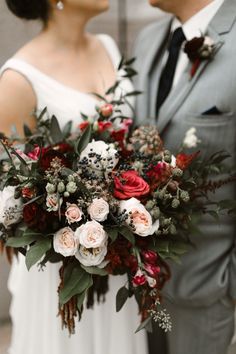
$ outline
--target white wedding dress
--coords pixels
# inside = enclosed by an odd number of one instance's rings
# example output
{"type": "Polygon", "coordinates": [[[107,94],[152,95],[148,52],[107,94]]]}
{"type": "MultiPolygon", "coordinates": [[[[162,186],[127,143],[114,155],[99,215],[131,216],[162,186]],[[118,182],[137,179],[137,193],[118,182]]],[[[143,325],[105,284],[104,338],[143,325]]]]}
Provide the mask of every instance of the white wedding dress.
{"type": "MultiPolygon", "coordinates": [[[[39,272],[36,266],[28,272],[25,265],[24,257],[20,256],[18,261],[14,260],[9,280],[9,288],[12,295],[12,300],[10,312],[13,324],[12,342],[8,354],[147,354],[146,332],[134,333],[139,323],[138,309],[134,298],[130,299],[120,312],[116,314],[115,305],[115,296],[118,289],[125,284],[126,278],[122,276],[118,277],[110,277],[109,286],[109,292],[106,297],[106,302],[101,304],[95,304],[93,309],[85,309],[82,320],[76,324],[76,334],[69,337],[67,330],[62,331],[60,318],[56,316],[58,312],[58,302],[57,289],[59,282],[58,272],[60,264],[48,264],[45,270],[39,272]]],[[[46,106],[50,115],[54,114],[62,127],[71,119],[76,127],[81,121],[80,111],[90,116],[94,114],[97,101],[95,97],[68,87],[48,76],[24,61],[13,57],[2,66],[1,73],[8,69],[21,73],[30,83],[37,98],[37,107],[40,111],[46,106]]],[[[99,35],[98,38],[102,41],[116,69],[120,60],[120,54],[113,40],[108,35],[99,35]]],[[[131,82],[126,80],[121,88],[123,90],[132,90],[131,82]]],[[[128,106],[123,109],[129,110],[128,106]]]]}

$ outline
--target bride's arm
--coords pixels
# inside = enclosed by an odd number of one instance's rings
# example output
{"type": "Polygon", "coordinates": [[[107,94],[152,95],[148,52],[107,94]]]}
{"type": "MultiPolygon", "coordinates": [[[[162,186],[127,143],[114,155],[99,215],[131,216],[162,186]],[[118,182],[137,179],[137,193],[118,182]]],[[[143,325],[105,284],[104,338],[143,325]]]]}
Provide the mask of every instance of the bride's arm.
{"type": "Polygon", "coordinates": [[[24,124],[27,124],[30,128],[34,128],[35,124],[35,118],[33,115],[34,110],[36,106],[36,98],[32,88],[25,78],[18,73],[10,70],[6,70],[2,75],[0,79],[0,132],[4,133],[8,136],[11,132],[11,127],[15,126],[19,134],[22,134],[22,129],[24,124]]]}

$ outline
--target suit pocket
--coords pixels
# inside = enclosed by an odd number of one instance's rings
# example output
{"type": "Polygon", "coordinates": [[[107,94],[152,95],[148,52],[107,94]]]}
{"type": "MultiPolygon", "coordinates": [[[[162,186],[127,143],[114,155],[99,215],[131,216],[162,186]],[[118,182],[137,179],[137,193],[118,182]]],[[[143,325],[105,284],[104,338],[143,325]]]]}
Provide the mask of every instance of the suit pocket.
{"type": "Polygon", "coordinates": [[[199,145],[200,150],[201,150],[204,157],[208,157],[212,154],[220,150],[224,150],[230,153],[235,153],[236,137],[236,113],[232,112],[222,114],[218,115],[199,115],[192,113],[187,114],[184,118],[184,124],[186,128],[195,127],[197,132],[196,133],[201,142],[199,145]]]}

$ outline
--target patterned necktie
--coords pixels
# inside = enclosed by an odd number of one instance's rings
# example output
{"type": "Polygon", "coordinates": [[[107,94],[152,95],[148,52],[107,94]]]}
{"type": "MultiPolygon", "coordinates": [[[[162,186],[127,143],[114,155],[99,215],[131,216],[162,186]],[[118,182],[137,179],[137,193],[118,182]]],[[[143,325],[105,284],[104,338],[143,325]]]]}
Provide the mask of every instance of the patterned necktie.
{"type": "Polygon", "coordinates": [[[174,32],[171,39],[168,50],[169,52],[168,59],[166,64],[162,72],[159,84],[158,93],[157,97],[156,110],[157,116],[160,108],[162,104],[163,104],[171,90],[174,78],[176,68],[178,60],[179,54],[182,44],[186,39],[186,38],[181,27],[178,27],[174,32]]]}

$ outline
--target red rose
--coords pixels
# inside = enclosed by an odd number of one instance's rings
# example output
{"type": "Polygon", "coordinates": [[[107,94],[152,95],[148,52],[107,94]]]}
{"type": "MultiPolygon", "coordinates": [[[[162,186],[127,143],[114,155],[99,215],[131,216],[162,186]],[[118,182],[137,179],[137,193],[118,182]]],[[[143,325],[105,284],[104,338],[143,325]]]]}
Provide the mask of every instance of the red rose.
{"type": "Polygon", "coordinates": [[[157,266],[150,264],[145,264],[144,269],[145,267],[145,269],[148,273],[150,276],[155,277],[161,272],[159,271],[161,271],[159,266],[157,266]]]}
{"type": "Polygon", "coordinates": [[[151,250],[147,250],[142,252],[142,256],[145,262],[147,262],[149,264],[154,264],[152,265],[156,264],[157,259],[158,257],[156,253],[157,252],[155,252],[151,250]]]}
{"type": "Polygon", "coordinates": [[[134,197],[140,197],[148,194],[150,190],[149,186],[145,180],[139,176],[137,172],[133,170],[129,171],[127,171],[122,173],[119,177],[115,176],[114,181],[114,196],[119,199],[128,199],[134,197]]]}
{"type": "Polygon", "coordinates": [[[198,152],[191,154],[188,155],[183,153],[177,155],[176,158],[176,166],[181,169],[184,170],[185,170],[200,153],[199,150],[198,152]]]}

